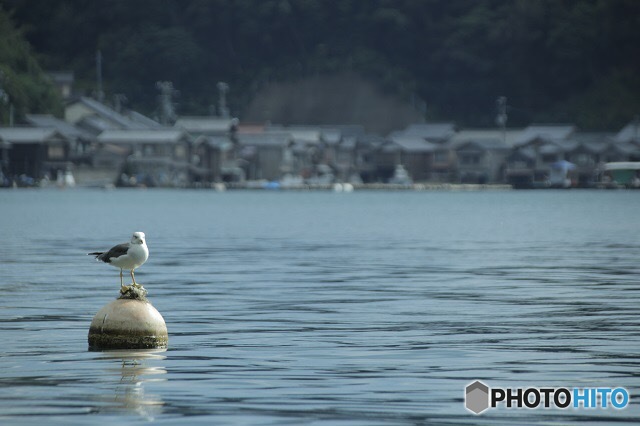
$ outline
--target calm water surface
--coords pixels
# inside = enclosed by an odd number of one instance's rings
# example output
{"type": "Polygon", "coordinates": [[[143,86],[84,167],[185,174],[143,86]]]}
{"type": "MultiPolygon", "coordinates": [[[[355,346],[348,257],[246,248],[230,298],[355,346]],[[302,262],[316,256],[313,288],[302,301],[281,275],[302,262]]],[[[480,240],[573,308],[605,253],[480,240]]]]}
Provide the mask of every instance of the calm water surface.
{"type": "Polygon", "coordinates": [[[179,423],[271,425],[532,424],[635,423],[640,417],[640,220],[640,191],[440,192],[365,192],[346,194],[315,192],[236,192],[140,190],[92,191],[0,190],[0,424],[174,424],[179,423]],[[86,253],[127,241],[137,230],[146,232],[151,258],[135,275],[167,322],[170,348],[163,352],[88,352],[87,333],[93,314],[119,294],[118,269],[94,262],[86,253]],[[464,387],[477,378],[493,386],[625,387],[631,394],[631,405],[623,410],[493,410],[476,417],[464,409],[464,387]]]}

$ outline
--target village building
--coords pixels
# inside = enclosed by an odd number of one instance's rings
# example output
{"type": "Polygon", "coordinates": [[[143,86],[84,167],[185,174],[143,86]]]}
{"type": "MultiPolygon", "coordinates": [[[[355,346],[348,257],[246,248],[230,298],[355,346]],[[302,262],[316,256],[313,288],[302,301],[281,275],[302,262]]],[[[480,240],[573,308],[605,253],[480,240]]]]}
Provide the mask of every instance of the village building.
{"type": "Polygon", "coordinates": [[[48,114],[27,114],[26,119],[27,123],[38,128],[55,129],[69,141],[69,160],[75,164],[86,163],[90,163],[90,150],[92,145],[95,141],[94,135],[70,124],[65,121],[48,114]]]}
{"type": "Polygon", "coordinates": [[[269,125],[265,134],[272,132],[288,133],[289,139],[286,153],[289,157],[283,171],[287,175],[313,182],[321,182],[326,183],[334,180],[337,171],[336,158],[338,147],[342,140],[342,132],[339,128],[330,126],[291,126],[269,125]]]}
{"type": "Polygon", "coordinates": [[[404,130],[392,132],[387,139],[390,143],[385,144],[376,159],[380,176],[383,180],[388,179],[395,173],[396,165],[402,165],[414,181],[450,181],[454,172],[455,158],[449,144],[450,139],[457,133],[454,123],[419,123],[407,126],[404,130]]]}
{"type": "MultiPolygon", "coordinates": [[[[121,163],[117,165],[117,169],[122,169],[128,178],[135,176],[135,184],[143,183],[148,186],[186,185],[191,179],[191,136],[184,131],[170,128],[162,128],[151,130],[107,130],[98,135],[97,142],[103,146],[113,147],[121,151],[123,155],[120,158],[121,163]]],[[[128,182],[119,182],[124,185],[128,182]]],[[[95,161],[99,163],[99,158],[95,161]]]]}
{"type": "Polygon", "coordinates": [[[505,160],[511,151],[515,138],[521,132],[510,130],[502,131],[498,129],[472,129],[458,131],[450,140],[450,145],[455,157],[454,173],[456,177],[456,181],[462,183],[476,183],[481,184],[492,183],[502,183],[504,179],[505,160]]]}
{"type": "Polygon", "coordinates": [[[350,181],[356,181],[360,180],[364,183],[379,182],[383,180],[379,174],[377,161],[378,151],[388,142],[385,138],[379,135],[370,133],[366,133],[358,136],[351,142],[345,144],[345,147],[352,145],[356,148],[353,154],[355,157],[354,171],[350,177],[350,181]]]}
{"type": "Polygon", "coordinates": [[[571,177],[574,186],[583,187],[593,187],[599,178],[603,164],[614,160],[618,156],[614,147],[615,144],[610,133],[589,133],[577,132],[572,137],[573,145],[569,145],[570,149],[566,149],[564,155],[564,160],[570,163],[571,177]]]}
{"type": "Polygon", "coordinates": [[[71,71],[51,71],[46,73],[48,77],[51,81],[64,101],[70,99],[73,94],[73,87],[75,79],[74,73],[71,71]]]}
{"type": "Polygon", "coordinates": [[[239,124],[238,120],[233,118],[210,116],[184,116],[177,119],[173,126],[175,128],[184,130],[195,137],[202,136],[228,136],[239,124]]]}
{"type": "Polygon", "coordinates": [[[237,155],[237,165],[244,170],[245,175],[248,180],[261,180],[276,181],[283,177],[286,173],[295,173],[295,170],[301,166],[296,163],[296,159],[292,152],[292,137],[290,133],[284,132],[269,131],[262,133],[238,133],[239,147],[237,155]]]}
{"type": "Polygon", "coordinates": [[[217,182],[228,181],[245,181],[244,172],[236,168],[235,161],[235,152],[234,145],[228,136],[211,136],[201,135],[194,138],[191,159],[195,182],[208,184],[217,182]]]}
{"type": "Polygon", "coordinates": [[[186,132],[194,138],[192,153],[192,175],[195,182],[207,184],[224,181],[231,182],[243,182],[246,178],[245,172],[236,164],[236,153],[238,146],[237,133],[240,126],[237,119],[227,117],[205,116],[186,116],[178,118],[172,127],[186,132]]]}
{"type": "Polygon", "coordinates": [[[578,186],[595,187],[610,163],[640,162],[640,122],[636,119],[615,134],[580,132],[571,124],[535,124],[520,130],[494,129],[476,129],[458,130],[453,123],[417,123],[383,137],[366,133],[360,125],[285,126],[266,124],[240,124],[237,119],[226,117],[194,116],[179,117],[172,127],[164,126],[138,112],[112,108],[91,98],[82,97],[67,103],[64,120],[49,115],[27,114],[26,121],[31,127],[0,128],[0,147],[3,184],[7,177],[23,176],[32,180],[56,178],[60,172],[86,172],[91,176],[104,171],[104,183],[118,179],[121,184],[137,184],[178,186],[201,183],[263,181],[318,183],[349,182],[398,182],[399,170],[402,182],[506,183],[519,187],[578,186]]]}
{"type": "Polygon", "coordinates": [[[636,118],[631,122],[629,123],[616,134],[613,139],[617,143],[627,143],[640,144],[640,118],[636,118]]]}
{"type": "Polygon", "coordinates": [[[18,127],[5,127],[0,129],[0,139],[2,174],[5,178],[15,180],[20,179],[24,184],[29,185],[38,180],[43,179],[52,180],[57,178],[58,174],[66,172],[71,166],[71,141],[54,128],[18,127]]]}
{"type": "Polygon", "coordinates": [[[77,127],[85,130],[95,135],[97,135],[106,130],[141,130],[159,128],[163,127],[161,124],[139,113],[130,112],[127,116],[102,103],[88,97],[81,97],[67,104],[64,117],[65,121],[77,127]]]}
{"type": "Polygon", "coordinates": [[[377,161],[379,175],[386,181],[392,179],[398,166],[402,166],[413,181],[418,182],[428,181],[431,177],[433,159],[434,153],[438,145],[427,141],[423,138],[417,135],[400,133],[390,135],[387,142],[380,149],[377,161]]]}
{"type": "Polygon", "coordinates": [[[349,135],[343,137],[339,144],[335,145],[335,152],[333,161],[336,172],[336,176],[337,180],[342,182],[361,183],[362,179],[358,171],[358,157],[357,152],[359,136],[355,135],[349,135]]]}
{"type": "Polygon", "coordinates": [[[412,124],[408,126],[403,130],[400,133],[405,136],[417,136],[431,143],[439,144],[443,144],[449,141],[455,134],[457,130],[454,123],[446,122],[438,122],[434,123],[424,123],[412,124]]]}
{"type": "Polygon", "coordinates": [[[506,158],[505,182],[517,187],[542,187],[547,185],[550,177],[551,165],[564,159],[565,152],[574,148],[576,144],[571,138],[576,130],[574,125],[532,125],[524,129],[515,137],[512,150],[506,158]]]}

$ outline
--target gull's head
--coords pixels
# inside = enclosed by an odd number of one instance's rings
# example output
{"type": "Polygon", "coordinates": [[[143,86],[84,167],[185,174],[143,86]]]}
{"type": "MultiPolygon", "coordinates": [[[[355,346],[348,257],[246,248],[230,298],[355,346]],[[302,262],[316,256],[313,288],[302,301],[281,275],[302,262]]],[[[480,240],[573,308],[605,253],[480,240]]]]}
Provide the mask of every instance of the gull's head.
{"type": "Polygon", "coordinates": [[[139,245],[145,244],[145,240],[146,238],[144,233],[142,232],[134,232],[131,239],[131,244],[141,244],[139,245]]]}

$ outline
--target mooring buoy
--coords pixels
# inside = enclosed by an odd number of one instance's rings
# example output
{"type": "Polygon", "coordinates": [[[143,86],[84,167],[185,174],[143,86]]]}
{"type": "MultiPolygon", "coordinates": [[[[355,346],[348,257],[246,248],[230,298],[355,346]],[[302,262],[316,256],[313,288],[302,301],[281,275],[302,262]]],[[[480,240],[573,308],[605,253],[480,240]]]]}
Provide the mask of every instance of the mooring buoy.
{"type": "Polygon", "coordinates": [[[90,325],[88,340],[90,350],[129,349],[143,349],[166,348],[168,344],[168,331],[163,317],[149,301],[146,297],[147,291],[139,285],[122,286],[119,298],[107,304],[96,313],[90,325]]]}

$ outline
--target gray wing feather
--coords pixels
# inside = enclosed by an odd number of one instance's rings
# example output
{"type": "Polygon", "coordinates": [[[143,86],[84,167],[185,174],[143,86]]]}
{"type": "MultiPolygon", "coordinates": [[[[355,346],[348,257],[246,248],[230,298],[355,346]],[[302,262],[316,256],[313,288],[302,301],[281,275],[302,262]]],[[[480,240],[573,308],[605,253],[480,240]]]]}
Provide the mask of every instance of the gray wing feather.
{"type": "Polygon", "coordinates": [[[96,255],[96,259],[102,261],[106,263],[110,263],[110,259],[119,257],[126,254],[129,248],[129,243],[123,243],[112,247],[109,251],[101,253],[95,252],[97,253],[89,253],[96,255]]]}

